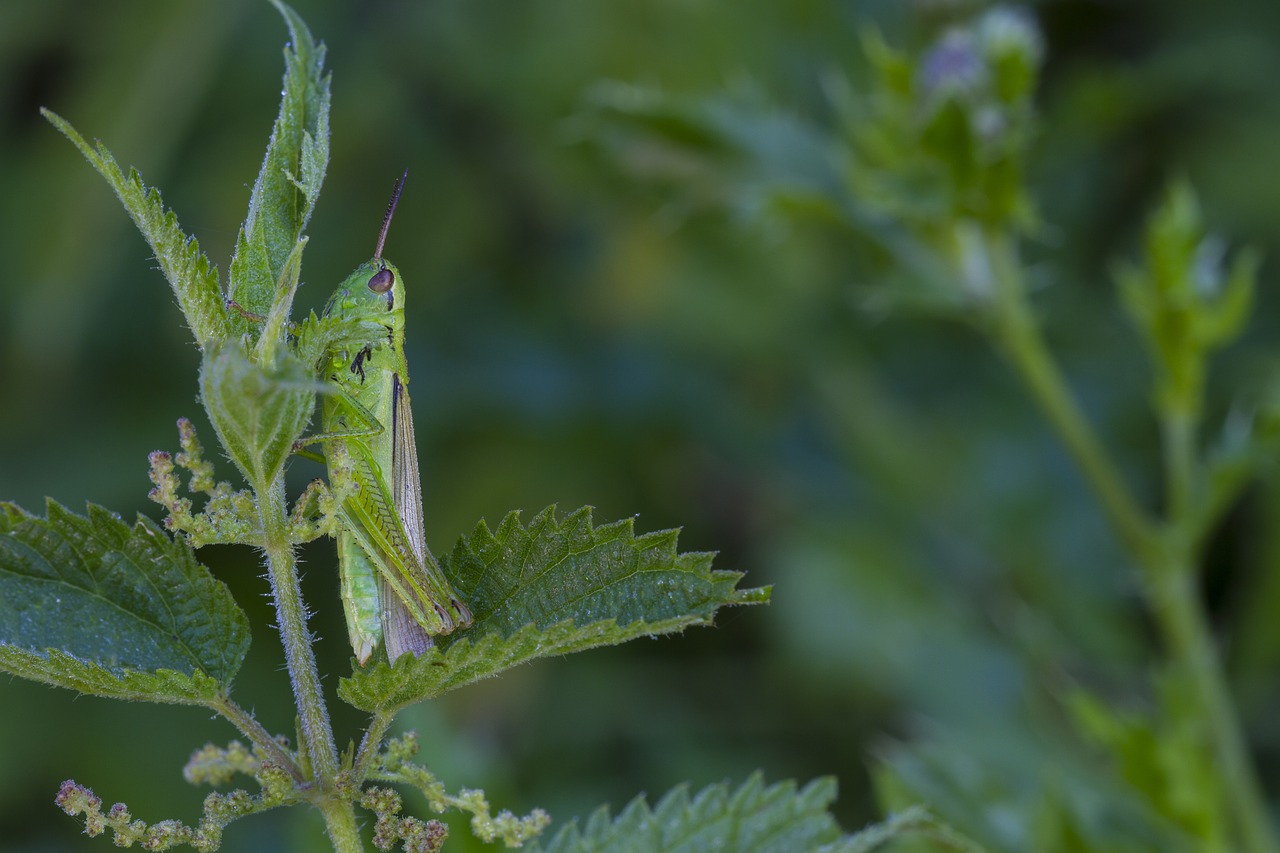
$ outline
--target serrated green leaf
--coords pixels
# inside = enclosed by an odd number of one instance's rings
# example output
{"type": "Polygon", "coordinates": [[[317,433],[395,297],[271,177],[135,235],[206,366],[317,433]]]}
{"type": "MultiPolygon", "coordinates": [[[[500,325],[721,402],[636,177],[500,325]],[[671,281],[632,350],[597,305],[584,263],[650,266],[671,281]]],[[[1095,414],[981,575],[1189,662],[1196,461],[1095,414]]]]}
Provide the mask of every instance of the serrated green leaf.
{"type": "Polygon", "coordinates": [[[827,810],[836,797],[836,781],[828,777],[813,781],[800,791],[792,780],[765,787],[761,774],[755,773],[738,790],[731,790],[726,782],[709,786],[691,797],[686,786],[680,786],[665,794],[656,806],[650,807],[643,796],[636,798],[614,819],[603,806],[580,828],[576,822],[566,825],[549,841],[534,840],[530,849],[536,853],[675,853],[713,850],[746,853],[790,853],[801,851],[853,849],[836,846],[842,839],[841,829],[827,810]]]}
{"type": "MultiPolygon", "coordinates": [[[[315,42],[305,23],[292,9],[277,0],[271,0],[287,22],[291,39],[284,52],[286,67],[280,108],[264,160],[251,194],[248,212],[238,239],[229,274],[231,297],[247,311],[266,316],[278,299],[291,296],[277,291],[285,267],[304,231],[321,188],[328,161],[330,88],[328,75],[323,72],[325,47],[315,42]]],[[[237,317],[238,331],[250,331],[250,321],[237,317]]],[[[288,313],[288,305],[277,307],[277,312],[288,313]]]]}
{"type": "Polygon", "coordinates": [[[203,350],[230,335],[230,326],[219,286],[217,269],[200,250],[197,241],[183,232],[174,213],[165,209],[158,190],[147,188],[136,170],[130,169],[127,178],[110,152],[103,144],[90,145],[65,119],[46,109],[41,114],[65,135],[111,186],[147,242],[177,298],[198,345],[203,350]]]}
{"type": "Polygon", "coordinates": [[[635,536],[632,518],[594,527],[591,508],[584,507],[558,519],[554,505],[538,513],[526,527],[517,512],[509,513],[494,533],[481,521],[470,536],[462,538],[443,564],[459,592],[470,604],[475,620],[471,636],[494,632],[506,638],[530,623],[546,629],[569,618],[582,625],[611,618],[620,625],[677,618],[708,622],[720,606],[738,602],[751,593],[734,590],[741,573],[711,570],[712,553],[678,553],[676,529],[635,536]]]}
{"type": "Polygon", "coordinates": [[[595,527],[588,507],[558,519],[552,506],[541,512],[526,526],[513,511],[493,533],[483,521],[440,564],[474,614],[473,627],[438,639],[438,646],[417,658],[405,654],[393,667],[382,662],[339,682],[339,696],[362,710],[395,709],[497,673],[535,658],[620,643],[634,638],[676,632],[690,625],[709,623],[720,606],[767,602],[770,588],[736,590],[741,573],[711,570],[711,553],[677,553],[677,530],[635,536],[631,519],[595,527]]]}
{"type": "Polygon", "coordinates": [[[0,504],[0,668],[17,675],[97,695],[166,702],[197,703],[207,701],[228,685],[239,668],[249,644],[248,621],[225,587],[197,562],[191,548],[143,517],[131,527],[115,514],[91,504],[84,518],[49,500],[45,518],[36,517],[11,504],[0,504]]]}
{"type": "Polygon", "coordinates": [[[26,651],[10,645],[0,644],[0,670],[55,686],[64,687],[85,694],[131,701],[150,701],[159,703],[209,705],[217,701],[226,691],[226,684],[199,671],[188,674],[169,669],[145,671],[124,667],[108,668],[54,649],[41,653],[26,651]]]}

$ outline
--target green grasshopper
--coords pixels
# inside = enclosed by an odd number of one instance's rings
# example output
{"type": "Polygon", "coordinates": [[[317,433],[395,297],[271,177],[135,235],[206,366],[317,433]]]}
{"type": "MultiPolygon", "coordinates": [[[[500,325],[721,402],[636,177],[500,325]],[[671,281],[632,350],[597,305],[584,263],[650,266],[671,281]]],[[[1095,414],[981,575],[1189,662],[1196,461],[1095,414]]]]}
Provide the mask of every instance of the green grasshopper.
{"type": "Polygon", "coordinates": [[[431,647],[433,637],[470,625],[473,618],[426,545],[420,481],[404,351],[405,287],[398,270],[381,257],[385,239],[407,172],[396,183],[382,224],[373,258],[356,269],[337,288],[325,309],[325,318],[371,321],[386,328],[386,338],[354,351],[340,348],[329,353],[327,368],[329,387],[322,401],[322,434],[306,439],[305,443],[326,442],[326,460],[332,482],[338,467],[346,468],[358,489],[341,503],[339,517],[342,528],[338,538],[341,591],[352,649],[363,666],[383,640],[391,662],[407,651],[417,655],[431,647]]]}

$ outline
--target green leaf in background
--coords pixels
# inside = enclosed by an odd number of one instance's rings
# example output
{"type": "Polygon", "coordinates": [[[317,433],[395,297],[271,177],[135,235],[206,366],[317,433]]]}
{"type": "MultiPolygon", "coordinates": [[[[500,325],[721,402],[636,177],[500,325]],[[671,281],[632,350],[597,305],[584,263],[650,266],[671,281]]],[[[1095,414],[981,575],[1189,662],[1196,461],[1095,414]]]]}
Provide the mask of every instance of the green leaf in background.
{"type": "Polygon", "coordinates": [[[765,100],[760,93],[747,89],[716,97],[692,98],[674,96],[654,87],[605,81],[590,88],[574,124],[584,139],[603,148],[635,177],[657,182],[675,196],[678,207],[725,206],[743,220],[773,217],[784,208],[791,211],[802,209],[820,218],[842,217],[842,181],[839,146],[819,127],[765,100]]]}
{"type": "Polygon", "coordinates": [[[166,702],[201,703],[215,697],[234,677],[249,646],[248,620],[227,589],[203,567],[183,540],[173,539],[144,517],[132,527],[105,509],[90,504],[87,517],[78,516],[51,500],[42,519],[11,504],[0,504],[0,668],[17,675],[95,695],[166,702]]]}
{"type": "Polygon", "coordinates": [[[151,248],[175,295],[201,350],[228,336],[229,328],[224,303],[219,287],[217,269],[200,250],[197,241],[183,232],[174,213],[165,209],[158,190],[145,187],[137,171],[131,169],[127,178],[110,152],[103,144],[90,145],[65,119],[46,109],[40,112],[70,140],[112,187],[151,248]]]}
{"type": "MultiPolygon", "coordinates": [[[[248,212],[238,239],[230,270],[229,294],[243,309],[265,316],[276,300],[277,286],[312,213],[328,164],[330,83],[323,71],[325,47],[316,43],[305,23],[292,9],[277,0],[271,0],[288,23],[291,39],[285,50],[286,69],[281,104],[264,161],[252,191],[248,212]]],[[[242,331],[249,331],[249,322],[242,318],[235,321],[242,331]]]]}
{"type": "MultiPolygon", "coordinates": [[[[892,811],[923,802],[971,837],[980,839],[993,851],[1052,853],[1199,853],[1215,849],[1152,811],[1146,795],[1090,762],[1097,756],[1078,738],[1066,742],[1044,727],[1030,731],[1024,722],[1004,716],[981,733],[964,731],[959,726],[939,727],[935,735],[906,744],[882,743],[882,762],[871,769],[881,808],[892,811]]],[[[1111,713],[1099,705],[1100,713],[1111,713]]]]}
{"type": "Polygon", "coordinates": [[[1119,774],[1153,811],[1192,837],[1201,850],[1230,850],[1230,822],[1223,780],[1214,765],[1214,757],[1208,746],[1207,723],[1196,711],[1193,688],[1185,674],[1170,669],[1158,674],[1155,685],[1161,713],[1115,710],[1098,697],[1080,688],[1071,693],[1069,709],[1082,734],[1110,758],[1119,774]]]}
{"type": "Polygon", "coordinates": [[[363,710],[395,709],[494,674],[538,657],[561,654],[679,630],[691,625],[708,624],[721,606],[766,602],[771,588],[735,589],[742,573],[710,570],[711,553],[677,553],[677,531],[670,530],[635,536],[631,518],[594,528],[590,508],[582,508],[558,520],[552,506],[523,526],[517,512],[510,513],[493,533],[482,521],[468,538],[464,536],[440,564],[474,614],[473,628],[439,639],[438,647],[415,659],[405,655],[393,668],[383,662],[340,681],[339,696],[363,710]]]}
{"type": "MultiPolygon", "coordinates": [[[[859,133],[853,140],[746,89],[701,98],[675,96],[651,87],[618,83],[598,84],[590,89],[576,123],[583,138],[599,146],[633,177],[660,185],[675,200],[667,206],[685,215],[701,208],[724,208],[742,225],[753,225],[774,236],[795,226],[835,227],[858,254],[861,262],[876,271],[878,298],[892,292],[892,304],[948,314],[965,304],[954,286],[953,265],[896,225],[902,221],[937,221],[942,203],[921,191],[922,180],[914,175],[899,180],[912,188],[907,194],[892,179],[890,169],[880,163],[869,169],[865,162],[878,156],[904,158],[904,141],[895,136],[899,129],[882,127],[889,119],[872,113],[854,96],[850,83],[833,75],[826,82],[832,109],[859,133]],[[887,138],[872,138],[872,126],[887,138]],[[868,183],[863,176],[869,172],[876,181],[868,183]]],[[[894,94],[914,105],[910,91],[894,94]]]]}

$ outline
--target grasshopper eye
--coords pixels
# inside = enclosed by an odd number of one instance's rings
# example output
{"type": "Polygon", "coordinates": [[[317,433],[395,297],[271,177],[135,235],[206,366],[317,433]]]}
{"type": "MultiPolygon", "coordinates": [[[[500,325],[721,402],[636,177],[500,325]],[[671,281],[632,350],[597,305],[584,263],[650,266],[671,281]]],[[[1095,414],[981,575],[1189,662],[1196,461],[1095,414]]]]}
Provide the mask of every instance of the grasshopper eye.
{"type": "Polygon", "coordinates": [[[394,274],[387,268],[383,267],[369,279],[367,285],[370,290],[376,293],[385,293],[391,289],[394,283],[394,274]]]}

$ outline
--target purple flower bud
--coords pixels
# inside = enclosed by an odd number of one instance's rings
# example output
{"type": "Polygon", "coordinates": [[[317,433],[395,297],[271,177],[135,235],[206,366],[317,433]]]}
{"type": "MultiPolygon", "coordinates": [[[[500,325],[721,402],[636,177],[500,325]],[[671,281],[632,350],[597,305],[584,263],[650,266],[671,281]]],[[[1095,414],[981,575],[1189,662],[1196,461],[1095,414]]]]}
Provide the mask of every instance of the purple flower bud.
{"type": "Polygon", "coordinates": [[[968,31],[954,30],[949,32],[932,48],[926,53],[921,62],[919,82],[925,95],[966,92],[971,91],[983,84],[986,78],[986,69],[975,42],[968,31]]]}

